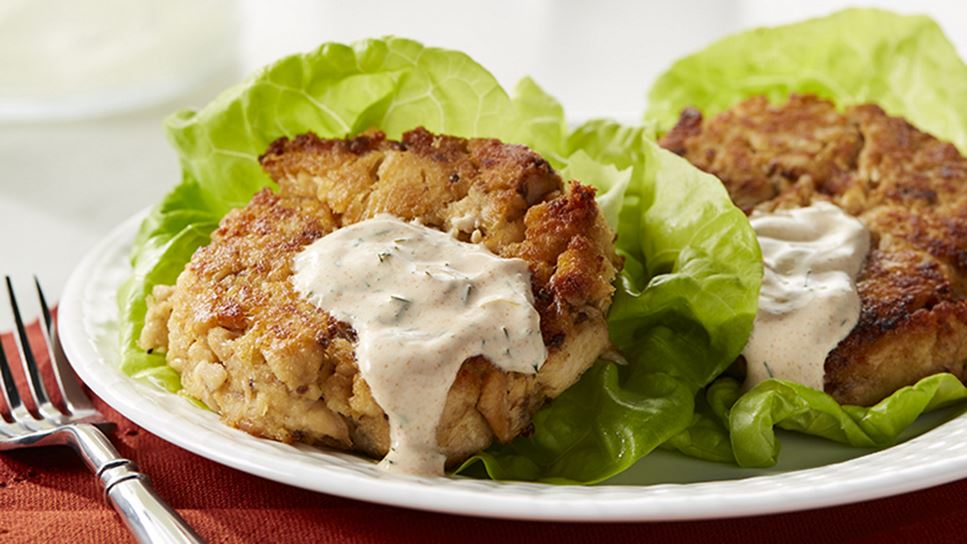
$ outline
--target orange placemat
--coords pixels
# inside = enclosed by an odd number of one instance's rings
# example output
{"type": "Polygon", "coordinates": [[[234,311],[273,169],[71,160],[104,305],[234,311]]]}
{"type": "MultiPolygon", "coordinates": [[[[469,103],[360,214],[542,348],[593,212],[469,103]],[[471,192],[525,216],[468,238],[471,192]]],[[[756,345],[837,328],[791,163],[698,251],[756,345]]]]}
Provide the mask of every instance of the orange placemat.
{"type": "MultiPolygon", "coordinates": [[[[117,426],[111,437],[121,454],[136,461],[153,480],[157,491],[210,542],[273,542],[366,543],[445,542],[502,544],[512,542],[568,544],[590,542],[655,542],[669,544],[694,541],[750,543],[764,541],[799,542],[967,542],[967,479],[920,492],[858,504],[789,514],[712,521],[624,524],[576,524],[505,521],[427,513],[371,504],[298,489],[264,480],[201,458],[149,434],[95,398],[97,406],[117,426]]],[[[45,448],[0,454],[0,542],[49,543],[127,542],[132,539],[103,498],[95,480],[74,453],[65,448],[45,448]]],[[[9,356],[13,354],[12,337],[1,338],[9,356]]]]}

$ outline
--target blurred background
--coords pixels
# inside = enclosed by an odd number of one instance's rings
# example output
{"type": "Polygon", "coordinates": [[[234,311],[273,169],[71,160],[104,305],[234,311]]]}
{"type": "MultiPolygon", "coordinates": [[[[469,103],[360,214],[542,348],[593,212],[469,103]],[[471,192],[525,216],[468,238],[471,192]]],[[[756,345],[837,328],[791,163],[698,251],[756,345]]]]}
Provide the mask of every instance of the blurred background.
{"type": "MultiPolygon", "coordinates": [[[[967,58],[967,3],[951,0],[848,2],[836,0],[793,1],[759,0],[677,0],[673,2],[639,2],[612,0],[494,0],[476,3],[429,0],[389,1],[287,0],[267,2],[241,0],[0,0],[0,273],[12,274],[23,287],[35,271],[56,299],[72,268],[89,248],[122,220],[156,201],[179,179],[179,167],[160,126],[166,114],[185,107],[199,107],[253,70],[288,53],[310,50],[326,41],[348,41],[389,34],[405,36],[433,45],[462,50],[493,72],[506,88],[529,74],[562,102],[571,121],[603,116],[635,121],[645,109],[645,93],[654,78],[674,60],[727,34],[755,26],[780,24],[827,13],[852,5],[883,7],[906,13],[927,13],[939,22],[962,56],[967,58]]],[[[8,328],[2,315],[0,329],[8,328]]]]}

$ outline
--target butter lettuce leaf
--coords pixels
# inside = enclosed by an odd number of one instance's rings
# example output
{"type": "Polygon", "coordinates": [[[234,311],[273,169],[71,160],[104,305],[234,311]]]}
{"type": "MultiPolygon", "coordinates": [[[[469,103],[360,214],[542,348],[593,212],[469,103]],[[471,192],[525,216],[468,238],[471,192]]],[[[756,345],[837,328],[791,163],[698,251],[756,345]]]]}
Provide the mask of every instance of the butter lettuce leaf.
{"type": "Polygon", "coordinates": [[[329,43],[310,53],[289,56],[255,73],[246,81],[226,91],[201,110],[183,110],[166,120],[167,133],[178,153],[185,175],[199,183],[206,206],[222,215],[230,209],[245,205],[256,191],[270,184],[260,167],[257,157],[276,139],[311,131],[323,138],[343,137],[376,127],[392,138],[420,125],[431,131],[463,136],[507,136],[513,132],[515,111],[509,97],[492,75],[463,53],[428,47],[407,39],[387,38],[348,45],[329,43]]]}
{"type": "Polygon", "coordinates": [[[473,469],[478,460],[495,479],[522,479],[558,483],[595,483],[615,475],[692,426],[696,393],[724,370],[737,357],[751,330],[762,272],[761,255],[753,232],[743,213],[734,207],[718,180],[659,147],[652,141],[650,128],[625,126],[608,121],[593,121],[577,128],[568,138],[568,153],[576,171],[584,169],[588,160],[600,163],[612,174],[590,178],[611,182],[598,188],[605,191],[627,180],[627,189],[618,214],[617,249],[625,260],[608,320],[613,342],[627,360],[627,365],[602,361],[534,418],[533,433],[504,446],[494,447],[467,462],[462,469],[473,469]]]}
{"type": "MultiPolygon", "coordinates": [[[[525,77],[517,83],[512,100],[518,121],[512,138],[507,141],[526,142],[532,148],[540,151],[543,157],[556,168],[563,166],[566,150],[566,138],[568,129],[563,108],[557,100],[548,94],[530,77],[525,77]]],[[[579,177],[574,179],[584,179],[579,177]]]]}
{"type": "Polygon", "coordinates": [[[752,95],[764,95],[775,101],[784,101],[791,92],[812,93],[830,99],[839,106],[870,102],[878,104],[891,114],[903,117],[918,127],[955,144],[963,153],[967,153],[967,67],[935,21],[925,16],[907,16],[876,9],[848,9],[829,16],[772,28],[761,28],[736,34],[717,41],[703,50],[679,60],[657,79],[649,92],[646,118],[666,130],[674,124],[683,108],[693,106],[708,115],[713,115],[752,95]]]}
{"type": "Polygon", "coordinates": [[[688,428],[677,434],[661,445],[662,449],[678,451],[686,455],[704,460],[722,463],[735,463],[729,428],[729,411],[741,395],[739,384],[733,379],[725,377],[716,380],[706,388],[699,391],[696,396],[695,411],[692,421],[688,428]]]}
{"type": "Polygon", "coordinates": [[[856,447],[884,447],[894,444],[902,431],[911,425],[921,414],[967,398],[967,389],[953,374],[936,374],[922,379],[914,385],[901,388],[872,407],[840,405],[828,394],[791,382],[772,379],[759,384],[740,397],[730,411],[729,418],[732,446],[737,464],[746,467],[765,467],[775,465],[781,447],[773,430],[775,426],[788,430],[819,436],[856,447]]]}
{"type": "Polygon", "coordinates": [[[739,382],[731,378],[721,378],[698,395],[698,399],[707,399],[705,406],[697,407],[691,426],[667,442],[662,446],[705,460],[737,464],[743,467],[769,467],[777,462],[781,445],[775,433],[775,427],[821,437],[850,446],[862,448],[881,448],[895,444],[901,435],[920,415],[967,399],[967,388],[952,374],[943,373],[923,378],[914,385],[903,387],[873,406],[840,405],[829,395],[794,382],[776,379],[766,380],[742,395],[739,382]]]}
{"type": "MultiPolygon", "coordinates": [[[[967,67],[935,21],[923,16],[905,16],[877,9],[848,9],[823,18],[772,28],[761,28],[727,37],[696,53],[681,59],[656,80],[648,95],[647,121],[663,131],[672,127],[684,107],[695,107],[707,115],[714,115],[751,96],[764,95],[776,103],[786,100],[790,93],[812,93],[832,100],[839,108],[869,101],[958,146],[962,152],[967,152],[967,67]]],[[[964,386],[951,375],[939,374],[899,390],[873,407],[841,406],[826,394],[787,381],[768,380],[742,395],[735,380],[724,378],[698,394],[692,425],[663,446],[704,459],[758,467],[774,465],[780,450],[773,427],[810,434],[859,447],[883,447],[891,444],[921,413],[965,397],[964,386]]]]}
{"type": "MultiPolygon", "coordinates": [[[[172,285],[195,250],[208,242],[210,233],[216,226],[221,216],[215,211],[205,207],[198,184],[187,178],[167,195],[149,214],[142,224],[133,245],[131,257],[132,273],[119,290],[117,295],[120,315],[119,323],[122,358],[121,368],[127,374],[143,378],[159,371],[153,369],[168,368],[163,354],[143,351],[138,345],[147,307],[146,299],[155,285],[172,285]]],[[[179,384],[169,379],[164,382],[168,389],[177,389],[179,384]]]]}

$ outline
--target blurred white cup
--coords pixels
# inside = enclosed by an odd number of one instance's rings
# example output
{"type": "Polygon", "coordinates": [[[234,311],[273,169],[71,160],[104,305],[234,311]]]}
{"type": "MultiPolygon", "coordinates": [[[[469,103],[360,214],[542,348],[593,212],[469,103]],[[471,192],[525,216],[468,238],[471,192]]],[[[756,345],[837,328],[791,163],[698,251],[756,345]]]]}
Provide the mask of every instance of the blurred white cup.
{"type": "Polygon", "coordinates": [[[236,2],[231,0],[4,0],[0,4],[0,121],[44,121],[82,118],[144,107],[169,99],[203,84],[214,74],[235,62],[238,49],[239,19],[236,2]]]}

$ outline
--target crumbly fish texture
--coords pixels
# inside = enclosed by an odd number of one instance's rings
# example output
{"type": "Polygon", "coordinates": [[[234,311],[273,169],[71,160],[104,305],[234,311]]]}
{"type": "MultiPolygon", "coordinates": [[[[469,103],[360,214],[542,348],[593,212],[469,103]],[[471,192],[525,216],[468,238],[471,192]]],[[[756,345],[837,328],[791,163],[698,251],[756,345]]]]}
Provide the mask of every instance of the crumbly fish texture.
{"type": "Polygon", "coordinates": [[[684,110],[677,125],[661,139],[661,144],[721,179],[735,203],[747,212],[805,206],[815,199],[829,200],[860,219],[871,230],[872,247],[857,282],[862,307],[858,324],[825,360],[825,390],[842,403],[872,405],[901,387],[934,373],[949,372],[967,380],[967,161],[951,143],[941,141],[874,105],[857,105],[840,112],[829,102],[810,95],[793,95],[785,104],[771,104],[763,97],[753,97],[706,121],[696,109],[684,110]]]}
{"type": "Polygon", "coordinates": [[[612,282],[621,263],[614,250],[614,236],[596,207],[593,189],[573,182],[567,187],[543,158],[526,148],[489,139],[461,139],[416,129],[391,142],[378,131],[343,140],[325,140],[310,134],[275,141],[260,159],[264,170],[279,186],[278,193],[263,189],[246,207],[229,212],[213,235],[210,244],[198,250],[173,286],[158,286],[150,299],[141,346],[165,351],[169,364],[180,372],[185,390],[219,413],[225,422],[256,435],[283,441],[327,445],[382,457],[389,449],[388,421],[358,371],[354,350],[357,332],[300,297],[292,286],[293,259],[306,245],[335,230],[385,212],[456,235],[460,240],[483,244],[499,256],[523,258],[531,269],[533,294],[549,356],[537,375],[502,372],[480,355],[464,362],[449,393],[436,440],[452,466],[495,441],[506,442],[525,432],[536,409],[574,383],[609,345],[606,317],[613,293],[612,282]]]}

